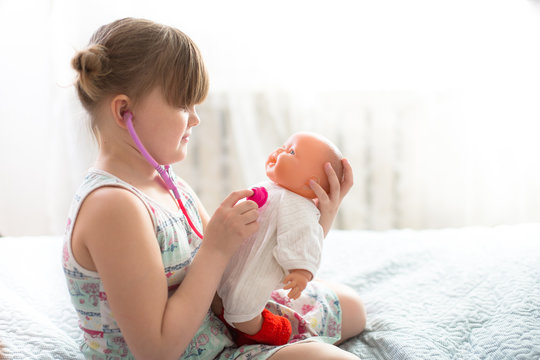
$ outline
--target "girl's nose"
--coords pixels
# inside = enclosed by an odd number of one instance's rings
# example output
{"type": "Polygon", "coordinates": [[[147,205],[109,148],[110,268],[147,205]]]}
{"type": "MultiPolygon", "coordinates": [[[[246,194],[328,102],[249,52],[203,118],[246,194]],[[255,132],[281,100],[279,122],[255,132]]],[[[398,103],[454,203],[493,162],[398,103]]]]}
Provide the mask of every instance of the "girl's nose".
{"type": "Polygon", "coordinates": [[[200,119],[195,109],[193,109],[190,113],[188,120],[188,125],[191,127],[196,126],[200,123],[200,119]]]}

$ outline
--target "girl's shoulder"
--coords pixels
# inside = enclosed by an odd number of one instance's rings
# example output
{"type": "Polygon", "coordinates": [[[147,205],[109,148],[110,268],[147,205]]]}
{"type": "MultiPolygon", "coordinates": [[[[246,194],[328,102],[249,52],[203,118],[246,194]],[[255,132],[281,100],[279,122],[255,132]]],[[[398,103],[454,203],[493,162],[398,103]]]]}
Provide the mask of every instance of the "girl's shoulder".
{"type": "Polygon", "coordinates": [[[81,187],[78,192],[79,198],[78,221],[81,217],[99,220],[108,221],[114,220],[123,223],[129,223],[132,217],[144,215],[144,220],[148,220],[148,208],[144,194],[135,187],[104,171],[91,168],[87,174],[81,187]]]}
{"type": "Polygon", "coordinates": [[[92,253],[96,249],[111,251],[112,247],[120,248],[131,245],[134,239],[130,234],[137,233],[144,234],[149,233],[153,235],[154,227],[145,206],[136,195],[124,188],[115,186],[104,186],[96,189],[87,195],[80,207],[72,237],[72,244],[77,248],[76,244],[92,253]]]}
{"type": "Polygon", "coordinates": [[[116,186],[104,186],[96,189],[89,194],[87,196],[79,211],[77,219],[77,227],[81,228],[84,232],[85,238],[90,239],[96,238],[98,239],[105,238],[123,239],[122,234],[129,233],[134,229],[142,231],[146,228],[150,228],[153,234],[153,226],[147,210],[145,206],[136,195],[127,189],[116,186]]]}

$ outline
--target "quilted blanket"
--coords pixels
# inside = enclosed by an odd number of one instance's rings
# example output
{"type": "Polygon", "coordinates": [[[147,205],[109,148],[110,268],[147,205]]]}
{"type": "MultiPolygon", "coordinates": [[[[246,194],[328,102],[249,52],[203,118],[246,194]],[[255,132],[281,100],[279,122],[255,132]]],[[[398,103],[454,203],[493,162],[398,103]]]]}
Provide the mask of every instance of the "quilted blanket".
{"type": "MultiPolygon", "coordinates": [[[[363,333],[340,346],[364,359],[540,359],[540,224],[422,231],[402,230],[380,232],[370,231],[332,231],[325,241],[322,267],[318,277],[343,282],[355,288],[363,297],[368,315],[367,329],[363,333]]],[[[66,290],[60,262],[61,237],[20,237],[0,239],[0,359],[83,359],[78,350],[81,336],[66,290]]]]}
{"type": "Polygon", "coordinates": [[[364,359],[532,359],[540,359],[540,225],[523,225],[488,228],[473,228],[450,230],[373,232],[340,232],[327,241],[322,277],[335,279],[353,286],[364,298],[368,318],[366,332],[341,346],[364,359]]]}

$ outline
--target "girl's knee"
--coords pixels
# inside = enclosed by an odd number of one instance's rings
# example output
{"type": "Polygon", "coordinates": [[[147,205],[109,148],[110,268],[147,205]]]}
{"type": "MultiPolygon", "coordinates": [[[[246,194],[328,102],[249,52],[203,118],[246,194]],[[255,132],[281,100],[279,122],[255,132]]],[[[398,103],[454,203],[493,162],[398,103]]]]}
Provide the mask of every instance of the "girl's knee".
{"type": "Polygon", "coordinates": [[[339,300],[341,304],[342,313],[342,317],[347,319],[354,323],[358,333],[362,332],[366,326],[366,310],[363,302],[359,295],[351,288],[347,287],[347,290],[342,292],[343,293],[338,294],[339,300]]]}
{"type": "Polygon", "coordinates": [[[309,342],[307,343],[292,344],[276,352],[270,359],[273,360],[306,359],[319,360],[358,360],[358,357],[336,346],[329,344],[317,342],[309,342]]]}
{"type": "Polygon", "coordinates": [[[360,297],[352,288],[351,290],[338,295],[341,304],[342,312],[342,328],[347,332],[343,334],[342,338],[343,340],[358,335],[365,329],[366,323],[366,311],[363,302],[360,297]]]}
{"type": "Polygon", "coordinates": [[[340,302],[342,313],[342,335],[340,341],[340,343],[361,333],[365,329],[366,323],[366,311],[362,299],[355,290],[350,287],[343,284],[322,281],[335,292],[340,302]]]}

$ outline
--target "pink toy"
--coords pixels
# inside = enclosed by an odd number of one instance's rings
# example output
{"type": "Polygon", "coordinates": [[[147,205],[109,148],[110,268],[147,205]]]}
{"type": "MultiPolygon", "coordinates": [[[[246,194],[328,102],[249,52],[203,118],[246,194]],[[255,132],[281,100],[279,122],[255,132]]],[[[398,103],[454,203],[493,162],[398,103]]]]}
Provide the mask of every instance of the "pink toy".
{"type": "Polygon", "coordinates": [[[251,189],[254,193],[252,196],[245,198],[248,200],[254,201],[258,206],[260,209],[266,202],[268,197],[268,193],[266,189],[263,187],[255,187],[251,189]]]}

